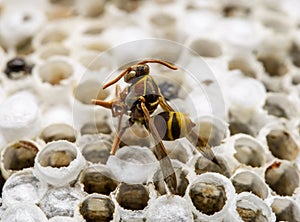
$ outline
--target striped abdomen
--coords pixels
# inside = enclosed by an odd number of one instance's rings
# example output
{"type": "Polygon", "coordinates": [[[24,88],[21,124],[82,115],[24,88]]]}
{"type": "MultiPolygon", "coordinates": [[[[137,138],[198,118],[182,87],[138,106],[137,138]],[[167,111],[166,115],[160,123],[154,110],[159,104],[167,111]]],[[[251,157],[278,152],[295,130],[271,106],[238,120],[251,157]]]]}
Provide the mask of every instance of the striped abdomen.
{"type": "Polygon", "coordinates": [[[184,137],[188,134],[189,134],[192,129],[195,125],[190,119],[187,115],[181,112],[163,112],[152,117],[155,126],[162,140],[166,140],[170,141],[175,140],[179,138],[184,137]]]}

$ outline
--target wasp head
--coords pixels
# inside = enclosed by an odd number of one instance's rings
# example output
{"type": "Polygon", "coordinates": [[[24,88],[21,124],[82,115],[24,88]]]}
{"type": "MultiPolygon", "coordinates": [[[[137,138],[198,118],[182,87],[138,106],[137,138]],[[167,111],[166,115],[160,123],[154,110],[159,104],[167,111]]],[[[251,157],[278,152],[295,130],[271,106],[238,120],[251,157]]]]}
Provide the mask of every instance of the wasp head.
{"type": "Polygon", "coordinates": [[[135,65],[134,65],[130,67],[130,71],[124,76],[124,80],[126,83],[130,83],[131,82],[136,78],[141,76],[148,75],[149,73],[149,66],[146,64],[137,64],[135,65]]]}

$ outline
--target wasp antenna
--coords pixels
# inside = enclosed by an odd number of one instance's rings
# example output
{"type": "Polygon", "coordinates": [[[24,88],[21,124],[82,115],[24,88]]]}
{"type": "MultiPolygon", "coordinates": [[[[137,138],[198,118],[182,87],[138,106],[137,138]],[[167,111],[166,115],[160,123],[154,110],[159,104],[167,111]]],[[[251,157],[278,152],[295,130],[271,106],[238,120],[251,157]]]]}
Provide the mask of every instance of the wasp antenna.
{"type": "Polygon", "coordinates": [[[128,67],[128,68],[121,73],[121,74],[111,81],[107,83],[103,86],[103,89],[105,89],[110,86],[114,84],[120,80],[123,76],[131,70],[131,67],[128,67]]]}
{"type": "Polygon", "coordinates": [[[161,60],[145,60],[138,63],[138,64],[153,63],[158,63],[164,65],[169,68],[175,70],[179,69],[175,66],[165,61],[161,60]]]}

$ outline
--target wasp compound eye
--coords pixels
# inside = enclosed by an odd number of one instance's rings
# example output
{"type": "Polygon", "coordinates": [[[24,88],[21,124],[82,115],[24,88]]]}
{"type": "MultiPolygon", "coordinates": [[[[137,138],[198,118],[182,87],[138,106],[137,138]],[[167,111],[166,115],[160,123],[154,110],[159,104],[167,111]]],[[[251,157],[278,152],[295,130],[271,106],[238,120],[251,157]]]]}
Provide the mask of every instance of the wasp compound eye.
{"type": "Polygon", "coordinates": [[[138,65],[136,68],[136,76],[141,76],[149,74],[149,66],[144,64],[142,65],[138,65]]]}

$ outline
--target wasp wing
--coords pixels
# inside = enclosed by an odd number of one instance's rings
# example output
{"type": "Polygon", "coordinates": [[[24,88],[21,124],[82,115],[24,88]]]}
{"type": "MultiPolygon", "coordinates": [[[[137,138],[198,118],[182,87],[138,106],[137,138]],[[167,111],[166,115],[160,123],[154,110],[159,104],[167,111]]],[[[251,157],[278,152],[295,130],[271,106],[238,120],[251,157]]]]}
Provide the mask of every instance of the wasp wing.
{"type": "Polygon", "coordinates": [[[201,137],[197,135],[194,131],[191,131],[187,137],[187,138],[192,144],[196,144],[195,146],[198,151],[206,158],[216,164],[220,167],[222,167],[222,166],[217,159],[208,143],[204,142],[201,138],[201,137]]]}
{"type": "Polygon", "coordinates": [[[156,141],[156,144],[153,150],[153,152],[159,161],[163,176],[164,180],[168,187],[171,193],[176,193],[177,185],[176,175],[170,159],[169,158],[167,154],[164,146],[162,142],[160,141],[156,141]]]}
{"type": "Polygon", "coordinates": [[[146,107],[145,103],[141,101],[141,107],[143,111],[147,126],[150,131],[151,132],[156,144],[153,151],[154,154],[159,161],[164,179],[164,180],[168,187],[171,193],[176,193],[177,188],[177,184],[176,175],[173,167],[171,161],[168,156],[165,148],[162,142],[158,132],[153,122],[150,118],[150,116],[149,112],[146,107]]]}

